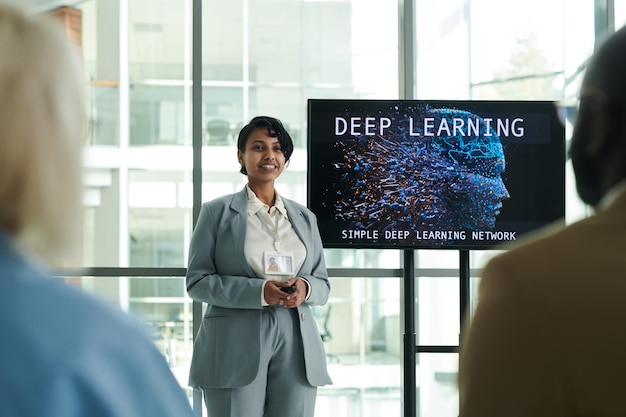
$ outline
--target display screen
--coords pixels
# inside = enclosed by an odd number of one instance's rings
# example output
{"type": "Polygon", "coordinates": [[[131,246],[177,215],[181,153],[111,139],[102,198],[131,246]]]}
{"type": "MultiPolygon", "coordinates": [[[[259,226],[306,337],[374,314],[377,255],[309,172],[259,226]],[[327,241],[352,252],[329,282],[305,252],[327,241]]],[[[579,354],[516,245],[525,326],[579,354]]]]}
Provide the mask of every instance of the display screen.
{"type": "Polygon", "coordinates": [[[446,101],[398,100],[312,100],[308,101],[308,206],[317,216],[324,247],[332,248],[416,248],[486,249],[505,242],[515,241],[524,234],[565,217],[565,132],[552,101],[446,101]]]}

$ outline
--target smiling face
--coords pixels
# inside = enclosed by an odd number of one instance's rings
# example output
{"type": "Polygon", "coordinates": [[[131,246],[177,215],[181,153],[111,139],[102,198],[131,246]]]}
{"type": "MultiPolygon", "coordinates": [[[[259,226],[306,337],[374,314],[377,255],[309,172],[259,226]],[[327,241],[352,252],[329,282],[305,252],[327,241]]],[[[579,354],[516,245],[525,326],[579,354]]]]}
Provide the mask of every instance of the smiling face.
{"type": "Polygon", "coordinates": [[[278,137],[270,135],[267,128],[261,127],[253,130],[248,137],[245,146],[244,151],[238,150],[238,159],[241,165],[244,166],[248,176],[248,180],[251,185],[272,182],[281,174],[285,167],[286,159],[284,154],[278,137]]]}

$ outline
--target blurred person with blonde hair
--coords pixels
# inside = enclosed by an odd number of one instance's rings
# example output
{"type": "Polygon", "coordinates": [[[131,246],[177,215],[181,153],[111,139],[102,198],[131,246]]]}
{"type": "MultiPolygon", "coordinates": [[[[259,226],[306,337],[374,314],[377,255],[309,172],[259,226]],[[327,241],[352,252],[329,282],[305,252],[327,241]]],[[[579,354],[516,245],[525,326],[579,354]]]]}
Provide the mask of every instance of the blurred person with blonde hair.
{"type": "Polygon", "coordinates": [[[193,415],[188,400],[146,331],[129,316],[102,301],[51,277],[46,268],[53,266],[68,266],[77,260],[81,227],[82,149],[85,136],[85,109],[82,67],[77,53],[65,38],[57,23],[44,16],[34,16],[6,3],[0,3],[0,177],[0,359],[0,416],[90,417],[109,416],[187,417],[193,415]]]}

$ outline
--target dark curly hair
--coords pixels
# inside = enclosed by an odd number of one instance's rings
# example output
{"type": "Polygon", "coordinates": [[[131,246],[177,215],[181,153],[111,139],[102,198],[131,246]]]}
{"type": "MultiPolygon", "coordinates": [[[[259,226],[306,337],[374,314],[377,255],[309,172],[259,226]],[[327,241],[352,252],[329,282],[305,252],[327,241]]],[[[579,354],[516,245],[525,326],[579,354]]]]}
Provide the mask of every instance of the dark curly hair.
{"type": "MultiPolygon", "coordinates": [[[[249,123],[242,128],[238,136],[237,145],[238,151],[245,152],[246,143],[251,133],[258,128],[266,128],[270,137],[278,137],[281,148],[285,157],[285,162],[287,163],[293,151],[294,147],[292,139],[290,135],[286,130],[280,120],[269,116],[256,116],[249,123]]],[[[247,170],[242,164],[240,171],[242,174],[247,175],[247,170]]]]}

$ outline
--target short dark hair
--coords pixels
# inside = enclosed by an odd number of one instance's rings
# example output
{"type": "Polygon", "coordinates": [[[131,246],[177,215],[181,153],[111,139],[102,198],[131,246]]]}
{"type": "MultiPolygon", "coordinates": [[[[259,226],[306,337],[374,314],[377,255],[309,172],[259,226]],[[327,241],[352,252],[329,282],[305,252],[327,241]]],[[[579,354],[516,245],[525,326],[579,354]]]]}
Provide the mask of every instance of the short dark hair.
{"type": "MultiPolygon", "coordinates": [[[[280,120],[269,116],[255,116],[248,124],[243,127],[239,133],[237,143],[238,151],[245,152],[245,148],[248,138],[253,131],[259,128],[266,128],[270,137],[278,137],[281,148],[285,157],[285,162],[288,162],[293,151],[294,147],[292,139],[280,120]]],[[[247,176],[247,172],[243,164],[239,172],[247,176]]]]}

